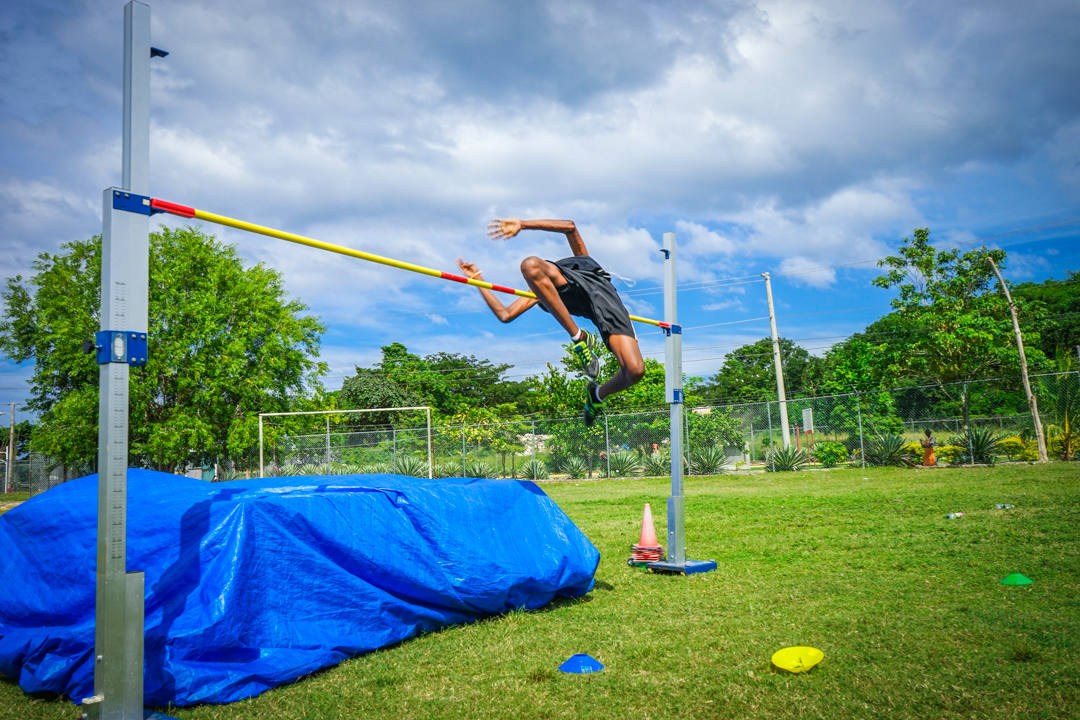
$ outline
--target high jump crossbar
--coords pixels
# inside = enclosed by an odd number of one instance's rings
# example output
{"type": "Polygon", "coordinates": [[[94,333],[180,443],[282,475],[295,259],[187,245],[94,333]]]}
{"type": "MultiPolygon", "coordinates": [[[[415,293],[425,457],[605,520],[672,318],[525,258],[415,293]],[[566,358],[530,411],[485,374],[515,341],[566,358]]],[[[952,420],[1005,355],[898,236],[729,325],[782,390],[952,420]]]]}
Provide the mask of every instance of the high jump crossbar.
{"type": "MultiPolygon", "coordinates": [[[[416,273],[525,298],[536,299],[536,295],[531,292],[469,278],[351,248],[213,213],[155,198],[149,198],[150,214],[167,213],[181,217],[197,219],[275,238],[416,273]]],[[[672,327],[667,322],[631,315],[631,320],[665,329],[672,327]]]]}

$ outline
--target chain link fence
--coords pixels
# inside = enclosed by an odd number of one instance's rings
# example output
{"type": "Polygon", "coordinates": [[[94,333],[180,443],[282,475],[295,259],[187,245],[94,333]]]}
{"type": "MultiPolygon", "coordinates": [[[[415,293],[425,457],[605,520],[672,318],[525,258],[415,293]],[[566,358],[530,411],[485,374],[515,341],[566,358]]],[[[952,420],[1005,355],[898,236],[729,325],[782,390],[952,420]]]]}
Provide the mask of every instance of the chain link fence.
{"type": "MultiPolygon", "coordinates": [[[[774,469],[783,452],[786,414],[787,445],[806,462],[825,466],[918,463],[923,459],[923,441],[931,437],[938,462],[952,464],[1034,460],[1037,456],[1032,420],[1019,379],[996,379],[790,399],[782,406],[776,401],[684,408],[683,469],[690,476],[732,471],[774,469]]],[[[432,427],[430,437],[420,414],[376,426],[339,428],[327,424],[318,432],[280,432],[267,444],[264,461],[267,476],[390,472],[425,477],[513,477],[541,480],[667,475],[670,471],[670,413],[667,408],[603,415],[588,429],[579,417],[526,419],[509,422],[432,427]]],[[[1080,441],[1080,372],[1032,376],[1051,460],[1074,460],[1080,441]]],[[[12,488],[36,493],[89,471],[63,468],[42,455],[15,461],[12,488]]],[[[192,461],[189,475],[215,481],[258,475],[259,460],[257,447],[226,468],[192,461]]]]}
{"type": "MultiPolygon", "coordinates": [[[[988,380],[792,399],[783,404],[773,401],[720,406],[684,408],[683,468],[688,475],[707,475],[730,470],[774,469],[778,451],[785,446],[785,413],[787,445],[806,462],[829,466],[850,463],[865,465],[916,463],[923,459],[923,441],[930,438],[942,463],[965,463],[1036,459],[1034,431],[1028,406],[1018,380],[988,380]]],[[[667,407],[654,410],[604,415],[587,429],[579,417],[526,419],[510,422],[432,427],[432,472],[435,477],[513,477],[535,479],[576,479],[641,475],[662,476],[670,472],[670,415],[667,407]]],[[[291,465],[312,463],[332,472],[398,472],[427,476],[426,429],[403,425],[365,432],[333,433],[283,438],[293,449],[291,465]],[[352,449],[363,447],[362,457],[352,449]]],[[[1080,373],[1035,376],[1032,381],[1052,458],[1072,460],[1078,441],[1072,428],[1080,408],[1080,373]]]]}

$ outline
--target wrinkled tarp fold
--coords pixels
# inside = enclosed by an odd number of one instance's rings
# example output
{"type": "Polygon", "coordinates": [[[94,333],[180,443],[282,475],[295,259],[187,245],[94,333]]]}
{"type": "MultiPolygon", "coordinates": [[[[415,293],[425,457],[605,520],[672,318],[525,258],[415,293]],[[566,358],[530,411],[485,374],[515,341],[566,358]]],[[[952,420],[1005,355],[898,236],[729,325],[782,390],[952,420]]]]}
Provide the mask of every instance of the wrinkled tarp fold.
{"type": "MultiPolygon", "coordinates": [[[[538,609],[559,596],[574,597],[590,591],[600,554],[560,508],[534,483],[512,480],[422,479],[393,475],[309,476],[214,483],[134,468],[128,472],[128,570],[145,572],[145,704],[151,706],[230,702],[249,697],[345,659],[432,630],[520,608],[538,609]]],[[[16,679],[26,692],[53,691],[76,700],[92,695],[96,545],[97,475],[65,482],[0,517],[0,674],[16,679]]]]}

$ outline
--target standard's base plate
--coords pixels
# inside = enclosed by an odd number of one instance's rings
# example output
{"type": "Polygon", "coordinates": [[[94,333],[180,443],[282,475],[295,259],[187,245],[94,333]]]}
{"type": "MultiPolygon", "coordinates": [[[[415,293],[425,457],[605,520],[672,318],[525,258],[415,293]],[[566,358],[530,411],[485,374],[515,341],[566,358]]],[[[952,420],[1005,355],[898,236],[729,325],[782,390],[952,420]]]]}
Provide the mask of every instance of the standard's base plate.
{"type": "Polygon", "coordinates": [[[662,561],[651,562],[646,564],[647,567],[655,572],[675,574],[683,574],[687,575],[712,571],[717,569],[717,565],[715,561],[711,560],[693,560],[687,559],[681,564],[672,562],[662,561]]]}

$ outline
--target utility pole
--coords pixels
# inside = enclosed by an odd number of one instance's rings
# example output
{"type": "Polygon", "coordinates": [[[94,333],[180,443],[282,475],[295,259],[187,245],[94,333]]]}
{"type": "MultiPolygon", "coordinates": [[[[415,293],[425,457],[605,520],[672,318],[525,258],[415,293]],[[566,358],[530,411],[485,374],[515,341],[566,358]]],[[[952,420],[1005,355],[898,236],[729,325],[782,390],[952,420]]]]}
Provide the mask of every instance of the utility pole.
{"type": "Polygon", "coordinates": [[[1048,455],[1036,398],[1031,389],[1021,331],[1019,326],[1017,308],[1013,302],[1008,288],[996,264],[991,256],[986,257],[998,279],[1009,306],[1015,336],[1018,349],[1023,385],[1032,417],[1036,436],[1039,462],[1044,463],[1048,462],[1048,455]]]}
{"type": "Polygon", "coordinates": [[[779,340],[775,316],[770,274],[766,272],[761,274],[765,280],[769,318],[771,331],[774,363],[779,405],[783,444],[785,449],[790,447],[787,407],[779,340]]]}

